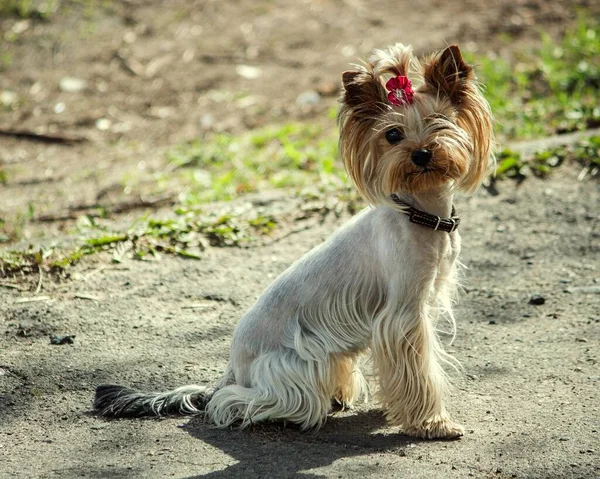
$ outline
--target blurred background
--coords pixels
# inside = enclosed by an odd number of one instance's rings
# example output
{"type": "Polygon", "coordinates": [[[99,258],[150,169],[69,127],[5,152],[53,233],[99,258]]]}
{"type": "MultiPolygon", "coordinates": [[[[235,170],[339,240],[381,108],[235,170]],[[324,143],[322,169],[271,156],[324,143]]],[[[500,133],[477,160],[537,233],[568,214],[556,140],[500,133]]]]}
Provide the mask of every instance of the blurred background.
{"type": "MultiPolygon", "coordinates": [[[[475,67],[497,118],[500,144],[598,127],[600,120],[598,2],[582,0],[447,1],[429,0],[423,2],[340,0],[268,1],[167,0],[0,0],[0,245],[37,241],[47,242],[60,235],[111,229],[104,220],[122,220],[121,231],[149,210],[194,216],[208,205],[245,195],[277,190],[315,195],[343,190],[348,183],[337,157],[336,115],[340,73],[373,49],[397,42],[412,44],[418,54],[432,52],[457,42],[475,67]]],[[[506,153],[500,174],[518,176],[523,174],[521,159],[506,153]]],[[[255,228],[271,228],[270,218],[257,218],[255,228]]],[[[535,172],[542,174],[554,165],[542,159],[535,172]]]]}

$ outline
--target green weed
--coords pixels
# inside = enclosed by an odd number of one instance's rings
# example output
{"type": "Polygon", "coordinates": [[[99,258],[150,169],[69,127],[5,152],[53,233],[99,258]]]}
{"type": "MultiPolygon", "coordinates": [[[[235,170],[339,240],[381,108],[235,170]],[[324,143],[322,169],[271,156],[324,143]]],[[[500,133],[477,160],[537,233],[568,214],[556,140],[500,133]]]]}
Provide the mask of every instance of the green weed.
{"type": "Polygon", "coordinates": [[[570,154],[571,158],[578,162],[583,168],[578,178],[582,180],[585,176],[596,177],[600,177],[600,136],[593,136],[580,142],[571,149],[570,154]]]}
{"type": "Polygon", "coordinates": [[[56,12],[60,4],[60,0],[43,0],[39,1],[31,0],[3,0],[0,4],[0,16],[16,16],[22,18],[38,18],[46,20],[56,12]]]}
{"type": "Polygon", "coordinates": [[[345,183],[345,175],[337,160],[337,133],[333,130],[329,131],[312,124],[291,123],[280,126],[271,126],[238,135],[219,134],[203,141],[199,140],[182,145],[167,155],[168,170],[179,170],[179,180],[184,180],[189,187],[182,197],[182,206],[190,206],[212,201],[228,200],[245,193],[273,188],[302,187],[317,183],[341,186],[345,183]]]}
{"type": "Polygon", "coordinates": [[[502,139],[527,138],[584,129],[600,125],[600,107],[598,103],[598,91],[600,87],[600,23],[595,19],[581,17],[575,27],[567,30],[561,41],[555,42],[547,34],[542,34],[542,47],[535,52],[522,55],[515,63],[499,58],[466,56],[475,64],[479,79],[485,86],[485,93],[497,120],[497,131],[502,139]]]}
{"type": "Polygon", "coordinates": [[[600,172],[600,136],[593,136],[571,145],[555,147],[536,152],[525,158],[519,153],[506,149],[502,150],[497,156],[497,165],[494,177],[496,179],[510,178],[521,181],[528,176],[546,177],[554,169],[568,161],[579,163],[583,168],[584,175],[598,176],[600,172]]]}
{"type": "Polygon", "coordinates": [[[79,9],[83,11],[84,16],[91,17],[98,8],[108,9],[112,4],[113,0],[1,0],[0,5],[0,17],[17,17],[25,19],[36,19],[44,21],[49,20],[60,11],[67,12],[75,8],[79,9]]]}
{"type": "Polygon", "coordinates": [[[25,251],[6,250],[0,252],[0,278],[21,275],[35,274],[41,271],[60,276],[68,275],[68,269],[84,257],[99,252],[111,253],[113,262],[120,262],[127,256],[136,259],[145,259],[158,257],[162,253],[171,254],[190,259],[201,259],[200,254],[207,245],[218,246],[237,246],[251,243],[262,237],[271,235],[278,225],[278,220],[272,216],[259,213],[255,210],[242,213],[214,214],[204,215],[194,210],[179,208],[177,218],[164,220],[145,218],[136,221],[127,232],[114,234],[104,231],[103,227],[96,227],[92,224],[88,224],[85,229],[88,236],[97,230],[101,235],[82,239],[77,246],[64,250],[49,248],[36,250],[31,247],[25,251]]]}
{"type": "Polygon", "coordinates": [[[13,57],[12,53],[8,52],[0,52],[0,72],[5,71],[9,69],[13,62],[13,57]]]}

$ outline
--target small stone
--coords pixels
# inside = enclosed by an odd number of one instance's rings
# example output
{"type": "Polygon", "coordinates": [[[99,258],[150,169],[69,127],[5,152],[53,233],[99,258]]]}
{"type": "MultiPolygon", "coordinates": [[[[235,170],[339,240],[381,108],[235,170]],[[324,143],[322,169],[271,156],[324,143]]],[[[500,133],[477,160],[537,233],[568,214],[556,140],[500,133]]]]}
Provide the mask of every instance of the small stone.
{"type": "Polygon", "coordinates": [[[495,320],[490,320],[488,323],[488,324],[493,325],[497,324],[495,320]]]}
{"type": "Polygon", "coordinates": [[[57,335],[53,336],[50,336],[50,344],[54,345],[58,345],[73,344],[74,342],[75,335],[57,335]]]}
{"type": "Polygon", "coordinates": [[[346,45],[340,49],[343,56],[347,57],[351,57],[355,56],[356,52],[356,50],[354,46],[350,45],[346,45]]]}
{"type": "Polygon", "coordinates": [[[538,294],[535,294],[531,296],[529,300],[529,304],[534,305],[541,305],[545,304],[545,297],[542,296],[538,294]]]}
{"type": "Polygon", "coordinates": [[[80,92],[86,88],[87,84],[85,80],[73,77],[67,77],[69,76],[61,78],[59,82],[59,87],[61,91],[69,93],[76,93],[80,92]]]}
{"type": "Polygon", "coordinates": [[[569,438],[567,437],[561,437],[560,436],[559,441],[566,442],[564,441],[569,441],[569,438]]]}
{"type": "Polygon", "coordinates": [[[200,118],[200,126],[201,128],[206,130],[212,128],[212,127],[215,123],[215,119],[213,115],[209,113],[204,113],[200,118]]]}
{"type": "Polygon", "coordinates": [[[60,114],[64,112],[66,110],[66,106],[65,103],[61,102],[57,102],[54,107],[54,111],[56,114],[60,114]]]}
{"type": "Polygon", "coordinates": [[[10,107],[17,101],[18,97],[18,96],[15,92],[8,90],[3,90],[0,94],[0,104],[6,107],[10,107]]]}
{"type": "Polygon", "coordinates": [[[123,41],[126,43],[130,44],[134,43],[137,39],[137,36],[135,32],[130,30],[131,31],[127,31],[123,36],[123,41]]]}
{"type": "Polygon", "coordinates": [[[303,92],[297,97],[296,102],[297,106],[302,106],[315,105],[319,103],[321,99],[321,97],[319,93],[313,90],[303,92]]]}
{"type": "Polygon", "coordinates": [[[246,65],[238,65],[236,68],[236,73],[240,76],[246,79],[256,79],[262,76],[262,70],[258,67],[246,65]]]}
{"type": "Polygon", "coordinates": [[[111,120],[105,118],[101,118],[96,121],[95,125],[98,130],[105,131],[109,130],[112,125],[112,124],[111,120]]]}
{"type": "Polygon", "coordinates": [[[593,285],[589,285],[591,286],[586,286],[574,287],[568,288],[566,291],[570,293],[591,294],[600,294],[600,285],[597,286],[593,285]]]}
{"type": "Polygon", "coordinates": [[[23,33],[30,28],[31,24],[30,20],[23,20],[15,23],[11,29],[11,30],[14,34],[19,35],[23,33]]]}

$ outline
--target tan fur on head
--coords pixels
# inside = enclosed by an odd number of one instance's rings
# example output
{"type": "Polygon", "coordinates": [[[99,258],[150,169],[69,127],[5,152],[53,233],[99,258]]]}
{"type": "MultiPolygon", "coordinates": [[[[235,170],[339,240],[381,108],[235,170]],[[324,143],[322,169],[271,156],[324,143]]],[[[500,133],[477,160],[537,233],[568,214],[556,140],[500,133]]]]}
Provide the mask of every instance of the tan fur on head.
{"type": "Polygon", "coordinates": [[[347,170],[362,195],[372,204],[381,204],[392,193],[417,193],[458,189],[469,192],[473,191],[480,185],[488,171],[492,158],[493,133],[490,108],[480,91],[471,67],[465,63],[457,46],[450,46],[443,51],[420,60],[413,56],[411,47],[397,44],[386,50],[377,50],[360,70],[343,73],[343,105],[339,116],[340,132],[340,152],[347,170]],[[417,85],[413,104],[395,107],[389,103],[384,85],[387,78],[398,75],[407,76],[417,85]],[[433,160],[426,168],[415,165],[411,160],[411,152],[425,148],[433,153],[433,160]],[[391,145],[386,141],[386,131],[397,127],[405,137],[400,143],[391,145]]]}
{"type": "Polygon", "coordinates": [[[398,43],[385,50],[374,50],[369,62],[373,65],[374,75],[378,78],[387,73],[397,76],[399,75],[411,77],[415,74],[419,75],[419,61],[414,57],[411,45],[406,46],[400,43],[398,43]]]}

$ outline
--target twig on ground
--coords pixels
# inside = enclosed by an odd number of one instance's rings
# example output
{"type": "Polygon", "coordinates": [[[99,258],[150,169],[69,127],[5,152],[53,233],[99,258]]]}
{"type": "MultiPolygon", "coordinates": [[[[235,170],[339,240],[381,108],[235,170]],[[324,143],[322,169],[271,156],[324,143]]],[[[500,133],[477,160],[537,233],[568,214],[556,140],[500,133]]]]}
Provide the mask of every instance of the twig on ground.
{"type": "Polygon", "coordinates": [[[17,304],[33,302],[50,301],[52,298],[48,296],[35,296],[33,297],[25,297],[17,299],[15,302],[17,304]]]}
{"type": "Polygon", "coordinates": [[[28,130],[22,130],[6,128],[0,128],[0,136],[12,137],[21,139],[46,143],[56,143],[70,145],[68,144],[79,143],[89,141],[87,137],[78,137],[59,134],[38,133],[28,130]]]}
{"type": "MultiPolygon", "coordinates": [[[[140,198],[136,200],[109,205],[96,203],[90,204],[78,204],[69,206],[69,212],[52,213],[41,215],[35,218],[34,221],[39,222],[51,222],[71,220],[77,219],[80,215],[78,212],[89,210],[100,209],[112,213],[122,213],[137,209],[166,206],[174,204],[175,198],[172,194],[164,197],[149,199],[140,198]]],[[[104,216],[100,213],[96,213],[92,212],[87,214],[92,217],[97,217],[104,216]]]]}
{"type": "Polygon", "coordinates": [[[78,293],[74,295],[75,298],[88,300],[97,301],[99,302],[102,301],[102,298],[95,296],[82,293],[78,293]]]}
{"type": "Polygon", "coordinates": [[[212,309],[214,306],[211,304],[191,304],[189,305],[183,305],[182,304],[181,309],[212,309]]]}
{"type": "Polygon", "coordinates": [[[36,297],[39,293],[41,289],[43,278],[43,270],[40,266],[39,271],[39,280],[34,294],[36,297]]]}
{"type": "Polygon", "coordinates": [[[114,56],[119,60],[121,65],[123,69],[134,76],[138,76],[143,77],[145,72],[144,66],[137,60],[132,58],[128,58],[118,52],[115,52],[114,56]]]}
{"type": "Polygon", "coordinates": [[[108,265],[103,265],[101,266],[87,274],[83,277],[83,281],[86,282],[94,275],[100,272],[108,267],[108,265]]]}

